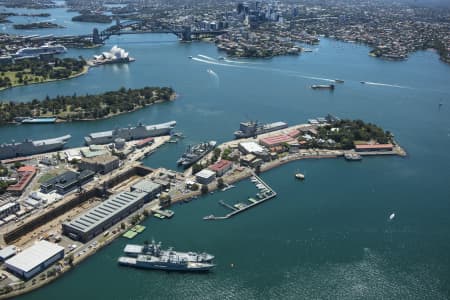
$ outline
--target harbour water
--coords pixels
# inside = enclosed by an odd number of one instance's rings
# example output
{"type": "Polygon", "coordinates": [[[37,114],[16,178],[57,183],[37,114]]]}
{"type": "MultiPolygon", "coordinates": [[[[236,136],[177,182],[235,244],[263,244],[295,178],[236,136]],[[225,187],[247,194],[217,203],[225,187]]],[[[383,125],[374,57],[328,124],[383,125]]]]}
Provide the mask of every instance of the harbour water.
{"type": "Polygon", "coordinates": [[[368,47],[323,39],[312,53],[266,60],[218,61],[220,54],[213,44],[195,42],[182,45],[173,35],[151,34],[112,37],[102,49],[70,50],[67,55],[88,57],[109,50],[115,43],[136,58],[136,62],[128,65],[106,65],[90,70],[88,74],[72,80],[22,87],[0,92],[0,101],[28,101],[50,95],[96,93],[125,87],[136,88],[148,85],[165,85],[173,87],[180,96],[176,101],[152,106],[136,112],[101,121],[58,124],[0,127],[0,142],[72,134],[71,146],[81,145],[83,136],[91,132],[143,122],[151,124],[177,119],[177,129],[187,136],[177,144],[165,145],[143,162],[148,166],[176,168],[176,160],[188,144],[211,140],[223,141],[231,139],[240,122],[249,118],[265,122],[282,120],[292,124],[304,122],[309,118],[331,113],[342,118],[356,118],[375,123],[392,132],[409,154],[406,158],[389,157],[365,158],[360,164],[333,159],[295,162],[270,171],[260,176],[279,194],[276,198],[236,217],[222,222],[202,221],[204,215],[222,215],[227,211],[217,203],[222,199],[229,203],[242,201],[258,192],[250,181],[241,182],[234,189],[209,195],[175,207],[176,216],[169,220],[149,219],[143,223],[148,229],[132,242],[141,243],[151,237],[182,250],[206,251],[215,255],[218,266],[211,274],[178,274],[137,270],[119,267],[116,262],[128,240],[118,239],[59,280],[20,299],[54,299],[64,295],[65,299],[95,298],[104,299],[236,299],[302,299],[306,298],[375,299],[447,299],[450,294],[450,151],[450,66],[443,64],[435,53],[428,51],[414,53],[407,61],[391,62],[368,57],[368,47]],[[310,84],[328,84],[335,78],[346,80],[332,92],[310,90],[310,84]],[[300,171],[307,177],[303,183],[293,176],[300,171]],[[395,213],[395,219],[389,220],[390,213],[395,213]]]}

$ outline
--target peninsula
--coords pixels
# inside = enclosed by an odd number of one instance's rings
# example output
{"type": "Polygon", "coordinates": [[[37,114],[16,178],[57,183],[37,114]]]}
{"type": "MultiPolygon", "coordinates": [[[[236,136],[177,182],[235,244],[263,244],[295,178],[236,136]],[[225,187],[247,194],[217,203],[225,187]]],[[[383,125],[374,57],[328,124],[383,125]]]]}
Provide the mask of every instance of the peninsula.
{"type": "Polygon", "coordinates": [[[15,60],[15,62],[6,63],[0,65],[0,90],[24,85],[48,82],[59,80],[67,79],[79,76],[87,72],[88,68],[85,61],[81,59],[67,58],[51,58],[50,60],[32,59],[27,59],[15,60]]]}
{"type": "MultiPolygon", "coordinates": [[[[15,191],[20,187],[25,195],[35,190],[43,204],[35,203],[40,209],[35,208],[19,218],[16,223],[6,224],[0,228],[3,238],[2,242],[23,249],[16,256],[26,256],[28,252],[42,244],[56,250],[50,259],[54,265],[38,262],[46,266],[37,273],[29,274],[13,267],[18,259],[7,259],[3,273],[9,275],[0,285],[0,298],[8,298],[32,291],[55,280],[98,251],[151,215],[161,218],[161,210],[177,203],[189,202],[193,198],[220,189],[224,191],[233,183],[249,177],[260,186],[259,200],[249,198],[250,203],[239,202],[233,205],[218,201],[233,211],[223,217],[207,216],[204,220],[225,220],[277,196],[275,192],[256,175],[291,161],[304,159],[339,158],[349,155],[371,156],[376,155],[394,155],[405,156],[406,152],[393,140],[392,134],[372,124],[357,120],[342,120],[329,115],[324,118],[310,119],[307,124],[300,124],[252,137],[223,143],[200,161],[201,170],[192,173],[193,167],[182,173],[161,168],[155,169],[142,166],[139,160],[152,153],[161,145],[170,141],[170,136],[161,136],[123,143],[118,150],[113,147],[104,145],[89,146],[24,158],[3,161],[2,173],[11,177],[18,172],[30,179],[20,184],[12,184],[15,191]],[[44,157],[50,164],[37,175],[34,167],[26,165],[44,157]],[[54,185],[62,176],[61,172],[73,179],[69,183],[54,185]],[[102,204],[109,201],[121,204],[104,211],[102,204]],[[102,211],[102,218],[92,217],[93,210],[102,211]],[[108,200],[102,200],[106,190],[113,191],[108,200]],[[9,283],[13,273],[18,279],[13,286],[9,283]],[[77,222],[80,218],[89,220],[89,226],[77,222]],[[75,187],[79,187],[79,192],[67,193],[75,187]],[[55,193],[59,194],[58,198],[52,197],[55,193]],[[80,161],[73,158],[80,155],[80,161]],[[95,171],[98,178],[93,180],[95,171]],[[28,184],[31,188],[24,190],[28,184]]],[[[17,210],[21,201],[17,195],[17,210]]]]}
{"type": "Polygon", "coordinates": [[[30,102],[3,102],[0,106],[0,124],[4,124],[12,122],[18,117],[57,117],[59,121],[81,121],[102,119],[125,113],[131,112],[145,107],[154,103],[174,100],[176,95],[173,89],[166,87],[146,87],[139,89],[126,89],[123,87],[118,90],[106,92],[102,94],[77,96],[76,94],[69,96],[58,96],[55,98],[47,98],[43,100],[39,100],[35,99],[30,102]]]}

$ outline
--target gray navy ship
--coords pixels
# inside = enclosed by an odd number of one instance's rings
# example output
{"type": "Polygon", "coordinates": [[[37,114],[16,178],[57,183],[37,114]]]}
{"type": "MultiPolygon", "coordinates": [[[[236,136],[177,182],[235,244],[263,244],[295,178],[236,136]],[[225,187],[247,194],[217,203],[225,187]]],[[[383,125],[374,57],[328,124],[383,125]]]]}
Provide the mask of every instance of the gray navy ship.
{"type": "Polygon", "coordinates": [[[195,272],[203,272],[211,270],[215,265],[211,263],[214,256],[205,253],[199,254],[192,252],[178,252],[171,249],[166,250],[162,250],[160,243],[156,244],[153,242],[144,246],[134,245],[126,245],[124,251],[126,256],[122,256],[117,260],[120,265],[138,268],[172,271],[195,272]]]}
{"type": "Polygon", "coordinates": [[[67,142],[71,137],[71,135],[65,135],[65,136],[54,138],[34,141],[30,139],[26,139],[25,141],[16,143],[17,142],[13,142],[9,144],[0,144],[0,159],[6,159],[11,158],[31,155],[61,150],[67,142]]]}
{"type": "Polygon", "coordinates": [[[177,164],[183,167],[183,168],[187,168],[198,161],[216,147],[217,142],[215,141],[208,141],[210,142],[201,143],[193,146],[189,145],[185,153],[178,159],[177,164]]]}
{"type": "Polygon", "coordinates": [[[113,143],[117,138],[121,138],[127,141],[132,140],[140,139],[157,136],[165,135],[169,135],[171,131],[176,125],[176,121],[170,121],[170,122],[152,125],[144,125],[140,123],[135,127],[118,128],[118,129],[100,132],[92,133],[85,137],[84,137],[86,145],[100,144],[104,144],[113,143]]]}
{"type": "Polygon", "coordinates": [[[257,122],[259,121],[249,121],[247,122],[241,122],[240,124],[240,128],[239,130],[234,132],[235,138],[237,139],[244,138],[255,137],[258,135],[278,130],[287,128],[288,124],[284,122],[280,122],[282,121],[266,124],[261,124],[257,122]]]}
{"type": "Polygon", "coordinates": [[[192,262],[210,262],[214,259],[213,255],[206,253],[188,252],[184,252],[174,251],[171,247],[167,250],[161,250],[161,243],[155,243],[155,241],[151,241],[153,242],[147,244],[141,245],[127,244],[124,249],[125,255],[129,257],[137,257],[141,255],[163,256],[174,255],[184,260],[192,262]]]}

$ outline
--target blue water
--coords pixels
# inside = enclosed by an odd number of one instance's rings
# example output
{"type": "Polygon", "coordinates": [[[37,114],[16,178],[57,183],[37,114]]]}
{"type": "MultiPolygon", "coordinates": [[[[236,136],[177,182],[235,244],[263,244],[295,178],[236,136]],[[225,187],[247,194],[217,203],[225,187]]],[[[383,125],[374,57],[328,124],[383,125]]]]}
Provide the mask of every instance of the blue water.
{"type": "Polygon", "coordinates": [[[170,34],[114,36],[100,49],[70,50],[68,56],[89,56],[107,50],[116,44],[130,52],[137,62],[122,66],[107,66],[91,69],[87,75],[72,80],[17,88],[0,92],[1,101],[27,101],[48,96],[94,93],[125,87],[136,88],[148,85],[165,85],[173,87],[180,96],[176,101],[157,105],[129,114],[102,121],[44,125],[6,126],[0,127],[0,142],[71,134],[70,146],[81,145],[83,136],[91,132],[141,122],[150,123],[177,120],[177,129],[187,136],[181,143],[164,146],[144,162],[148,166],[175,168],[175,162],[187,144],[213,139],[222,142],[230,139],[239,122],[249,118],[264,121],[285,121],[291,124],[303,123],[309,118],[331,113],[342,118],[356,118],[375,123],[392,132],[409,154],[406,158],[388,157],[366,158],[360,163],[348,163],[343,160],[316,160],[295,162],[262,174],[263,179],[279,193],[276,198],[232,219],[222,222],[206,222],[201,219],[204,215],[226,213],[217,202],[222,199],[230,203],[242,201],[256,192],[250,181],[241,182],[235,189],[200,198],[190,203],[173,207],[177,215],[171,220],[163,221],[150,219],[143,223],[149,228],[136,239],[137,243],[152,237],[181,250],[204,250],[216,255],[218,265],[215,271],[208,275],[174,274],[119,268],[115,262],[127,241],[121,238],[54,283],[22,298],[27,299],[52,299],[64,294],[65,299],[93,298],[128,299],[224,299],[305,299],[445,299],[450,297],[450,152],[450,66],[441,62],[433,51],[416,52],[407,61],[391,62],[368,57],[368,47],[323,39],[315,51],[300,56],[233,62],[213,60],[222,55],[213,44],[196,42],[182,45],[170,34]],[[334,92],[310,90],[310,84],[321,84],[336,78],[343,79],[346,83],[337,85],[334,92]],[[300,170],[307,175],[305,182],[298,182],[292,176],[300,170]],[[387,220],[393,211],[397,215],[393,221],[387,220]],[[379,84],[361,84],[360,80],[379,84]]]}

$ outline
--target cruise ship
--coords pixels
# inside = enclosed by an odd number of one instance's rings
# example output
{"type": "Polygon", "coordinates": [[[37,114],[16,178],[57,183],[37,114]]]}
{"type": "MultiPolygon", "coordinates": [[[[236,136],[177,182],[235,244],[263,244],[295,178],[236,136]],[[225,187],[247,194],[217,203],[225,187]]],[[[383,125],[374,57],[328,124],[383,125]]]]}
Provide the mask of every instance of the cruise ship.
{"type": "Polygon", "coordinates": [[[216,141],[210,141],[206,143],[201,143],[193,146],[189,145],[186,151],[176,163],[184,168],[188,168],[189,167],[198,161],[202,158],[212,150],[214,149],[217,143],[216,141]]]}
{"type": "Polygon", "coordinates": [[[71,135],[65,135],[65,136],[54,138],[42,140],[37,140],[35,141],[28,139],[22,142],[17,143],[15,142],[8,144],[0,144],[0,159],[6,159],[11,158],[31,155],[61,150],[67,142],[71,137],[71,135]]]}
{"type": "Polygon", "coordinates": [[[47,43],[39,47],[26,47],[18,50],[15,55],[19,57],[36,56],[38,56],[42,54],[60,54],[65,53],[67,52],[67,48],[62,45],[58,44],[54,45],[47,43]]]}
{"type": "Polygon", "coordinates": [[[92,133],[85,137],[84,137],[86,145],[100,144],[104,144],[113,143],[117,138],[121,138],[127,141],[132,140],[164,135],[169,135],[171,131],[176,125],[176,121],[171,121],[166,123],[151,125],[144,125],[140,123],[135,127],[129,127],[100,132],[92,133]]]}
{"type": "Polygon", "coordinates": [[[126,256],[121,257],[117,260],[120,265],[129,266],[138,268],[153,269],[171,271],[184,271],[191,272],[208,271],[215,266],[211,262],[215,256],[205,253],[200,254],[193,252],[180,252],[174,251],[170,248],[167,250],[161,250],[161,243],[157,244],[153,241],[142,246],[138,245],[126,245],[124,252],[126,256]]]}
{"type": "Polygon", "coordinates": [[[213,255],[206,253],[188,252],[184,252],[174,251],[171,247],[167,250],[161,250],[161,243],[155,243],[155,241],[151,241],[153,242],[142,245],[127,244],[124,249],[125,255],[129,257],[134,257],[136,258],[140,255],[165,256],[174,255],[178,257],[183,260],[190,262],[195,262],[210,263],[214,259],[213,255]]]}
{"type": "Polygon", "coordinates": [[[259,124],[258,121],[250,121],[248,122],[241,122],[240,125],[240,130],[239,130],[235,132],[234,133],[236,139],[244,138],[255,137],[258,135],[278,130],[287,128],[288,124],[284,122],[277,122],[266,124],[259,124]]]}

